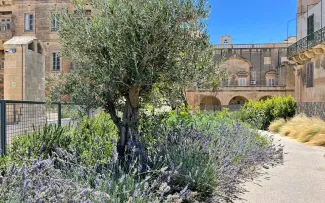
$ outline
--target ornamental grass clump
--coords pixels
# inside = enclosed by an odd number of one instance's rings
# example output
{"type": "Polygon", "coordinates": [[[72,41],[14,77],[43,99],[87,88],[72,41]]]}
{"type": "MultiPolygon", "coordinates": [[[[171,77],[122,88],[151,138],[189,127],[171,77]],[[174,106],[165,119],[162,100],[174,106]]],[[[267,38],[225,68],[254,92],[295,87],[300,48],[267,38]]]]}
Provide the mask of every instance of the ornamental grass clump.
{"type": "Polygon", "coordinates": [[[285,125],[286,121],[283,119],[280,119],[273,121],[270,125],[268,129],[270,129],[268,130],[274,133],[279,133],[280,130],[283,125],[285,125]]]}
{"type": "Polygon", "coordinates": [[[287,136],[291,138],[296,139],[300,142],[305,143],[312,145],[325,146],[325,123],[322,119],[314,117],[311,118],[304,115],[298,115],[291,119],[282,126],[279,131],[280,135],[285,136],[287,136]]]}

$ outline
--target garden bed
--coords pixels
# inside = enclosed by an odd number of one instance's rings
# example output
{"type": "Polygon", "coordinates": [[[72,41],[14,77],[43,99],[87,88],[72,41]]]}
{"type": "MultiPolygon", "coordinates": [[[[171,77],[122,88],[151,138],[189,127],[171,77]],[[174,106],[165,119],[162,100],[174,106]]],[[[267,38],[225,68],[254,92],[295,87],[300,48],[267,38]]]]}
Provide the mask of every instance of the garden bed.
{"type": "Polygon", "coordinates": [[[230,118],[228,114],[224,113],[206,115],[202,114],[193,116],[184,112],[180,114],[169,114],[164,116],[147,118],[141,125],[144,133],[142,138],[146,144],[146,153],[149,158],[145,170],[138,160],[136,152],[131,155],[130,167],[125,168],[122,163],[117,157],[115,146],[117,137],[115,128],[108,116],[103,114],[96,118],[83,120],[78,129],[71,129],[67,126],[61,128],[50,126],[26,136],[15,139],[8,156],[1,159],[2,174],[0,188],[0,198],[8,202],[22,201],[33,202],[69,201],[116,202],[155,202],[210,201],[230,201],[241,191],[240,182],[250,179],[258,173],[257,168],[272,166],[282,162],[282,148],[272,144],[272,138],[259,135],[256,130],[251,129],[245,124],[230,118]]]}

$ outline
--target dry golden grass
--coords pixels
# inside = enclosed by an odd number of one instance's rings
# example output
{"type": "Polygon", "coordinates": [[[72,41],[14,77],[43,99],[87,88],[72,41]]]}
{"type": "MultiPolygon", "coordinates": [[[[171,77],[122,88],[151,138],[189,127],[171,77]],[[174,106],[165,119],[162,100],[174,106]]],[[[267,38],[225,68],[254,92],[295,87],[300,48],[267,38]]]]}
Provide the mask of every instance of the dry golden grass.
{"type": "MultiPolygon", "coordinates": [[[[325,146],[325,122],[322,120],[318,118],[310,118],[304,115],[297,115],[286,123],[280,127],[279,133],[283,136],[287,136],[291,138],[297,139],[300,142],[307,143],[312,145],[325,146]]],[[[270,129],[271,131],[271,127],[270,125],[270,129]]]]}
{"type": "Polygon", "coordinates": [[[270,124],[269,129],[270,131],[274,133],[278,133],[279,132],[281,127],[286,123],[284,119],[279,119],[274,121],[270,124]]]}
{"type": "Polygon", "coordinates": [[[325,134],[318,134],[314,136],[313,136],[309,142],[307,144],[319,146],[325,146],[325,134]]]}
{"type": "Polygon", "coordinates": [[[288,121],[285,125],[281,127],[279,133],[283,136],[289,136],[293,138],[297,138],[299,131],[298,127],[299,128],[304,127],[299,125],[305,123],[307,119],[309,118],[304,115],[298,115],[288,121]]]}

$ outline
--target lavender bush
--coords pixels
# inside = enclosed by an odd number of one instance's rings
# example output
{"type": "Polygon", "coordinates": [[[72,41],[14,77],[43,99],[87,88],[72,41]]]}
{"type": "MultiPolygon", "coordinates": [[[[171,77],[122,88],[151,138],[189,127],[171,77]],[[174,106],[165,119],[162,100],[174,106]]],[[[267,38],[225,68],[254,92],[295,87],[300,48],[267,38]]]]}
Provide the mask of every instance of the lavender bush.
{"type": "Polygon", "coordinates": [[[276,165],[282,162],[282,147],[274,145],[271,137],[262,137],[255,131],[248,128],[246,124],[228,119],[216,119],[216,115],[200,115],[185,122],[183,119],[172,119],[173,125],[177,127],[171,129],[165,128],[161,131],[156,131],[156,136],[160,140],[153,146],[158,154],[164,154],[168,159],[170,164],[169,167],[172,168],[177,165],[182,165],[179,169],[180,175],[173,180],[178,184],[183,186],[187,183],[190,190],[197,191],[201,201],[206,200],[207,197],[213,197],[217,200],[231,198],[240,191],[239,183],[253,177],[256,173],[259,166],[267,167],[276,165]]]}
{"type": "MultiPolygon", "coordinates": [[[[95,160],[83,163],[78,150],[72,147],[64,148],[55,146],[47,156],[42,156],[35,160],[30,160],[26,157],[17,162],[17,157],[11,155],[2,160],[5,170],[0,178],[0,199],[9,202],[141,202],[211,202],[232,201],[241,190],[240,183],[256,176],[260,167],[268,168],[282,162],[282,147],[274,145],[271,137],[263,137],[243,123],[234,120],[225,114],[211,115],[198,114],[194,116],[182,113],[157,118],[153,116],[150,121],[154,123],[151,127],[147,125],[146,133],[150,134],[151,139],[146,141],[147,149],[148,164],[144,170],[135,152],[129,155],[132,161],[127,169],[117,157],[116,148],[112,148],[106,159],[95,160]]],[[[101,149],[91,148],[87,157],[94,157],[101,149]]],[[[106,140],[98,139],[97,146],[103,146],[106,140]]],[[[116,139],[111,139],[109,146],[116,146],[116,139]]]]}

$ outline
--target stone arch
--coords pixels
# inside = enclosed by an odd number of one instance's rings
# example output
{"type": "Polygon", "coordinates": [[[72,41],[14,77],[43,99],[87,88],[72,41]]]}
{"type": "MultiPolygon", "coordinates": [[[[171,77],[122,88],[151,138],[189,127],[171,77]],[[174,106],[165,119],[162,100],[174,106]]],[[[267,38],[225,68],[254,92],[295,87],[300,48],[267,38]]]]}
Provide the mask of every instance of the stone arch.
{"type": "Polygon", "coordinates": [[[247,101],[248,103],[248,99],[242,96],[237,96],[233,97],[229,102],[229,105],[242,105],[246,103],[247,101]]]}
{"type": "Polygon", "coordinates": [[[264,96],[259,99],[259,101],[264,101],[273,97],[269,95],[266,96],[264,96]]]}
{"type": "Polygon", "coordinates": [[[219,99],[217,97],[213,96],[205,96],[201,99],[200,106],[200,110],[202,111],[206,110],[207,111],[217,111],[221,110],[221,103],[219,99]]]}
{"type": "Polygon", "coordinates": [[[226,70],[227,74],[227,76],[224,80],[223,86],[240,86],[238,85],[244,86],[249,85],[249,81],[251,80],[250,74],[252,66],[252,62],[244,58],[236,56],[232,56],[223,62],[220,67],[221,70],[226,70]],[[241,84],[239,80],[241,78],[243,78],[241,82],[241,84]]]}

